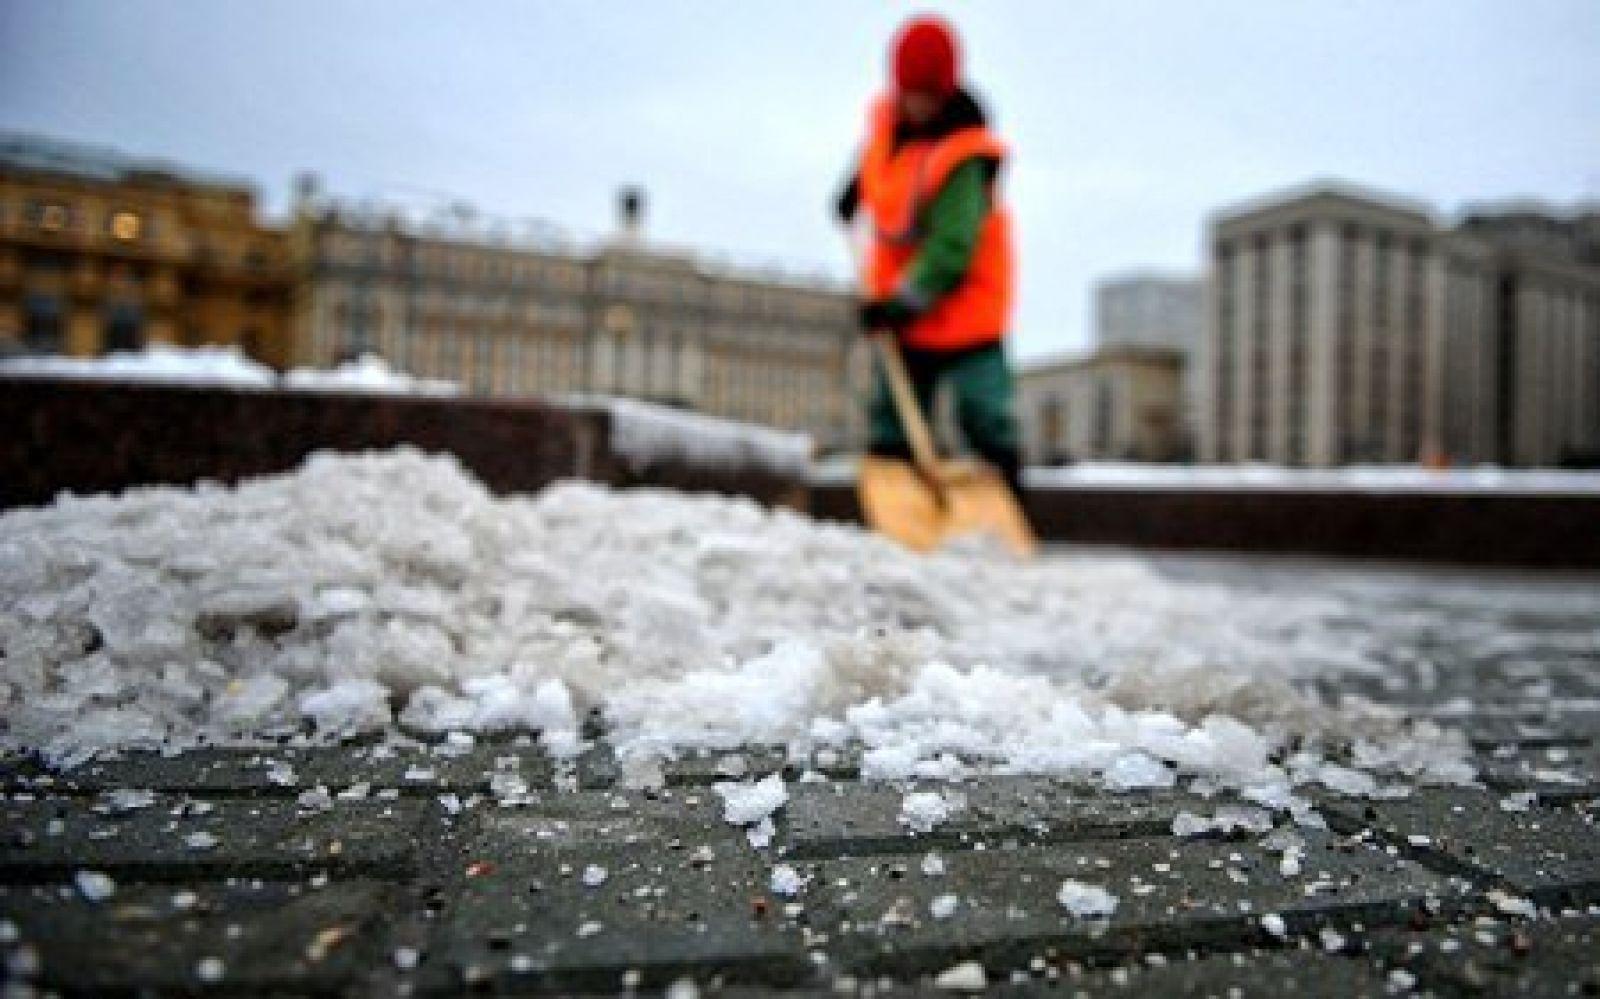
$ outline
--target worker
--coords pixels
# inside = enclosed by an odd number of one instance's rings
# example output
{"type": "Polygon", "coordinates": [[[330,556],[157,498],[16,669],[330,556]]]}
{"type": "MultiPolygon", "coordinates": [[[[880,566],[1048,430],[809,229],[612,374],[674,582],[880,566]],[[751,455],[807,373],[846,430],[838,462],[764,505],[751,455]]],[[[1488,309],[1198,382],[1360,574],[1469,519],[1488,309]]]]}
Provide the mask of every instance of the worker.
{"type": "MultiPolygon", "coordinates": [[[[836,205],[841,222],[852,228],[859,212],[867,219],[870,241],[864,259],[859,317],[864,333],[891,332],[897,337],[922,411],[930,414],[938,385],[947,382],[954,393],[957,420],[969,446],[997,469],[1020,499],[1021,465],[1013,377],[1002,346],[1011,317],[1014,277],[1011,218],[999,195],[999,176],[1008,150],[989,128],[983,107],[961,81],[959,44],[953,29],[943,18],[924,16],[910,19],[895,36],[890,55],[891,88],[871,104],[861,156],[836,205]]],[[[910,450],[885,378],[879,370],[870,407],[870,453],[905,459],[910,450]]]]}

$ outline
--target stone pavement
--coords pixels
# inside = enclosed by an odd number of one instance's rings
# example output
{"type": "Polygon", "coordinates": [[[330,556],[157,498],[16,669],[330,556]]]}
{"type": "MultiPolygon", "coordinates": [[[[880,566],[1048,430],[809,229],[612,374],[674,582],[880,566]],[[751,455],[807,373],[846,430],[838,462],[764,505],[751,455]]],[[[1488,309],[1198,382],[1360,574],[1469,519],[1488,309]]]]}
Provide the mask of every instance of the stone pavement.
{"type": "MultiPolygon", "coordinates": [[[[233,750],[130,757],[53,774],[26,760],[0,760],[0,948],[10,989],[67,994],[435,995],[652,991],[753,996],[788,990],[887,995],[980,985],[1004,995],[1600,995],[1600,715],[1585,707],[1600,673],[1582,594],[1501,578],[1505,593],[1433,579],[1384,582],[1348,569],[1375,600],[1438,607],[1433,686],[1387,690],[1392,699],[1439,706],[1469,690],[1483,695],[1455,719],[1473,735],[1483,788],[1425,788],[1399,799],[1316,798],[1328,829],[1297,829],[1302,853],[1259,831],[1177,838],[1171,828],[1181,811],[1212,815],[1229,802],[1178,791],[1118,795],[1056,780],[1006,777],[964,783],[965,807],[929,833],[915,836],[897,819],[905,788],[859,782],[847,756],[805,780],[773,750],[685,761],[670,768],[663,791],[625,792],[603,747],[565,768],[552,765],[526,738],[449,742],[431,747],[233,750]],[[790,796],[766,850],[723,821],[714,780],[784,771],[790,796]],[[1119,899],[1109,916],[1074,916],[1056,897],[1066,880],[1104,887],[1119,899]],[[790,864],[804,884],[791,898],[771,889],[774,865],[790,864]]],[[[1239,566],[1252,585],[1343,585],[1344,576],[1309,581],[1302,566],[1239,566]]]]}

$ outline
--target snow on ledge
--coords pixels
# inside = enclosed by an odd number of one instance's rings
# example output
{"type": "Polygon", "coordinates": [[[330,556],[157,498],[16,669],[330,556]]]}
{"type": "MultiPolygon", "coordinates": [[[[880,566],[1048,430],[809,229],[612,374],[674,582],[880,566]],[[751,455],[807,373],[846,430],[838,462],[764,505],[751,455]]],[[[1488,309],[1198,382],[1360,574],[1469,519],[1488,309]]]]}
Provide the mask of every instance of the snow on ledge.
{"type": "Polygon", "coordinates": [[[140,351],[123,351],[93,358],[54,356],[12,358],[0,361],[0,375],[28,377],[61,378],[166,384],[220,386],[247,389],[271,389],[277,386],[277,374],[270,368],[250,359],[235,347],[207,346],[187,348],[163,344],[152,344],[140,351]]]}
{"type": "Polygon", "coordinates": [[[1028,483],[1033,486],[1112,489],[1191,490],[1338,491],[1377,493],[1465,493],[1600,494],[1600,472],[1532,469],[1508,469],[1490,466],[1436,470],[1413,465],[1355,465],[1329,469],[1302,469],[1262,464],[1220,465],[1175,465],[1105,462],[1086,462],[1062,467],[1028,469],[1028,483]]]}
{"type": "Polygon", "coordinates": [[[454,381],[417,377],[394,368],[375,354],[363,354],[359,358],[330,369],[298,368],[284,374],[283,384],[286,389],[307,391],[450,396],[461,394],[460,385],[454,381]]]}
{"type": "Polygon", "coordinates": [[[235,346],[184,347],[157,343],[138,351],[121,351],[94,358],[54,356],[12,358],[0,362],[0,375],[218,387],[259,390],[286,389],[304,391],[440,395],[456,395],[461,388],[454,382],[416,377],[398,370],[376,355],[368,354],[330,369],[298,368],[280,376],[274,370],[251,359],[235,346]]]}
{"type": "Polygon", "coordinates": [[[810,465],[813,443],[808,435],[728,420],[638,400],[607,396],[573,395],[565,399],[570,405],[599,407],[608,411],[612,418],[611,447],[636,472],[658,461],[677,461],[697,467],[740,468],[757,467],[782,474],[805,474],[810,465]]]}

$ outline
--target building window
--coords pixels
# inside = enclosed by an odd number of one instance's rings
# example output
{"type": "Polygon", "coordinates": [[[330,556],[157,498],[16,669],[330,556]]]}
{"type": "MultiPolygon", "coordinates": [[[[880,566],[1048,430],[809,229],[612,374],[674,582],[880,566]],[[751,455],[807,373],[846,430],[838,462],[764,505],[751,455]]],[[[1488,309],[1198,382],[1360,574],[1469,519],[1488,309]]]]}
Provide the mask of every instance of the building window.
{"type": "Polygon", "coordinates": [[[48,353],[59,353],[63,351],[65,344],[61,299],[51,296],[33,294],[25,298],[24,309],[23,345],[29,352],[48,353]]]}
{"type": "Polygon", "coordinates": [[[114,211],[110,217],[108,229],[113,238],[125,242],[131,242],[139,240],[143,233],[143,220],[136,212],[125,210],[114,211]]]}
{"type": "Polygon", "coordinates": [[[56,202],[36,202],[30,204],[30,219],[37,228],[47,231],[63,231],[69,228],[72,222],[70,209],[64,204],[56,202]]]}
{"type": "Polygon", "coordinates": [[[122,302],[110,304],[105,315],[103,346],[105,352],[124,351],[138,351],[144,344],[143,313],[138,305],[122,302]]]}
{"type": "Polygon", "coordinates": [[[1114,388],[1109,378],[1102,378],[1095,383],[1094,410],[1092,425],[1092,436],[1095,455],[1099,457],[1109,457],[1113,440],[1114,388]]]}
{"type": "Polygon", "coordinates": [[[1063,409],[1060,399],[1051,395],[1042,404],[1040,412],[1040,421],[1044,461],[1052,463],[1062,459],[1064,447],[1064,428],[1063,409]]]}

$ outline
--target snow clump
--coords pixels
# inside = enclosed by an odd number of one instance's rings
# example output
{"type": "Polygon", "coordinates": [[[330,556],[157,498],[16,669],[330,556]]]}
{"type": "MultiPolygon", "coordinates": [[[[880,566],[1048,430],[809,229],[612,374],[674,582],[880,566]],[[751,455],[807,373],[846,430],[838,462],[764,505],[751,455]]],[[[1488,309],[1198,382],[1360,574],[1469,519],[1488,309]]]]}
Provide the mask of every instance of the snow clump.
{"type": "Polygon", "coordinates": [[[1062,882],[1057,895],[1058,902],[1071,914],[1079,918],[1108,917],[1113,914],[1119,903],[1118,897],[1100,886],[1069,879],[1062,882]]]}
{"type": "Polygon", "coordinates": [[[964,803],[961,795],[936,792],[912,792],[904,796],[898,818],[900,824],[907,826],[914,834],[926,834],[950,818],[964,803]]]}
{"type": "Polygon", "coordinates": [[[754,782],[718,782],[713,785],[713,791],[723,799],[725,821],[734,825],[749,825],[767,819],[789,799],[781,775],[775,773],[754,782]]]}

